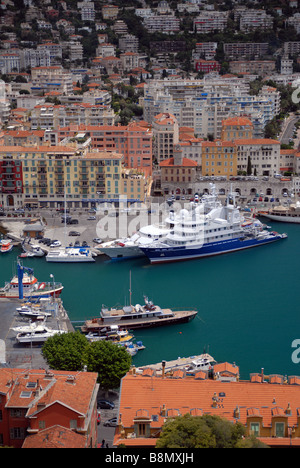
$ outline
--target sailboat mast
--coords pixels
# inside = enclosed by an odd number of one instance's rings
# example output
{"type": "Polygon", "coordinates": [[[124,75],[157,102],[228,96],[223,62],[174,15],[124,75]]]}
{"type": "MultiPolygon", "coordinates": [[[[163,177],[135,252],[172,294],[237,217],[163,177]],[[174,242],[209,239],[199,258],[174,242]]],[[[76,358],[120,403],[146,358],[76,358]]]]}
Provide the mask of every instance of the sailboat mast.
{"type": "Polygon", "coordinates": [[[131,269],[130,272],[130,285],[129,289],[130,295],[130,307],[132,304],[132,296],[131,281],[131,269]]]}

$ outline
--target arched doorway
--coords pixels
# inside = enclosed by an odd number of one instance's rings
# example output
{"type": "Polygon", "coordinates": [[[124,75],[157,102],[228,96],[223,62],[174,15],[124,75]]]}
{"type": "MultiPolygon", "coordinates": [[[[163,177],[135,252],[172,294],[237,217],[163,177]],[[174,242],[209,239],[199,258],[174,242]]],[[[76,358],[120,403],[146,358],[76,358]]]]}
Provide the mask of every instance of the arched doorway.
{"type": "Polygon", "coordinates": [[[272,189],[271,188],[267,188],[266,191],[266,195],[272,195],[272,189]]]}

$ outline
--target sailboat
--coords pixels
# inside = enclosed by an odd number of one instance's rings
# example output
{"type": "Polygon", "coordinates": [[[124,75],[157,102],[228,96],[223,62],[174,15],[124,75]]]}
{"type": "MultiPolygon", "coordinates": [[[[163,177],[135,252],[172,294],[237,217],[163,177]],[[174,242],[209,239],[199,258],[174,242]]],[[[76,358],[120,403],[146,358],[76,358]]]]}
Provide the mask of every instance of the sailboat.
{"type": "Polygon", "coordinates": [[[60,248],[50,251],[46,256],[46,261],[49,262],[80,263],[78,262],[94,262],[95,260],[94,256],[91,250],[88,246],[83,247],[83,246],[66,247],[66,221],[67,217],[66,212],[66,189],[65,192],[64,208],[65,206],[64,215],[64,219],[65,225],[64,232],[65,238],[64,243],[65,247],[60,248]]]}

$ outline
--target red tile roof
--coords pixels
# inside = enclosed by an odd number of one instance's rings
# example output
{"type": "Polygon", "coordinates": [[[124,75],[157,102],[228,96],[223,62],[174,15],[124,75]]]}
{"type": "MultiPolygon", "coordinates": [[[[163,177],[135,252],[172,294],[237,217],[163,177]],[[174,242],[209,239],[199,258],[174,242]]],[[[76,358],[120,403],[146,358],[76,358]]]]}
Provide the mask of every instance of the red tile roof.
{"type": "MultiPolygon", "coordinates": [[[[197,162],[187,158],[182,158],[182,162],[180,165],[180,167],[193,167],[197,166],[197,162]]],[[[162,167],[174,167],[174,158],[170,158],[161,162],[160,165],[162,167]]]]}

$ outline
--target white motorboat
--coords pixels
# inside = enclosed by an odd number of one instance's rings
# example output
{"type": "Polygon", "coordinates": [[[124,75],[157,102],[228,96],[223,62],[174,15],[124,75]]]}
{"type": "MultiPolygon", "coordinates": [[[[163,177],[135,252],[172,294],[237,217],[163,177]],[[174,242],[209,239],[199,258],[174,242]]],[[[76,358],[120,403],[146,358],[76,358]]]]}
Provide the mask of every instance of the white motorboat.
{"type": "Polygon", "coordinates": [[[21,316],[32,318],[38,318],[42,317],[46,318],[47,317],[51,317],[52,314],[48,312],[42,311],[38,308],[34,308],[27,306],[23,306],[21,307],[16,309],[21,316]]]}
{"type": "Polygon", "coordinates": [[[35,244],[31,244],[31,240],[32,239],[28,240],[25,239],[22,244],[23,252],[20,256],[21,258],[34,257],[41,257],[45,255],[45,252],[39,245],[35,244]]]}
{"type": "Polygon", "coordinates": [[[193,374],[200,371],[206,371],[204,372],[210,371],[212,370],[214,365],[216,362],[210,355],[205,353],[196,359],[189,363],[190,364],[185,367],[186,372],[189,374],[193,374]]]}
{"type": "Polygon", "coordinates": [[[67,331],[51,329],[43,325],[38,325],[31,330],[29,330],[23,331],[17,334],[16,339],[18,343],[28,344],[31,343],[41,343],[45,342],[48,338],[52,337],[58,334],[63,334],[67,331]]]}
{"type": "Polygon", "coordinates": [[[133,234],[131,237],[118,239],[100,244],[97,248],[101,253],[106,255],[112,259],[125,259],[143,257],[144,255],[140,247],[149,245],[154,241],[162,238],[170,232],[170,226],[163,223],[161,224],[154,224],[142,227],[138,232],[133,234]]]}
{"type": "Polygon", "coordinates": [[[89,247],[82,247],[68,247],[51,251],[47,254],[46,259],[47,262],[60,262],[68,263],[91,262],[95,261],[95,256],[89,247]]]}

